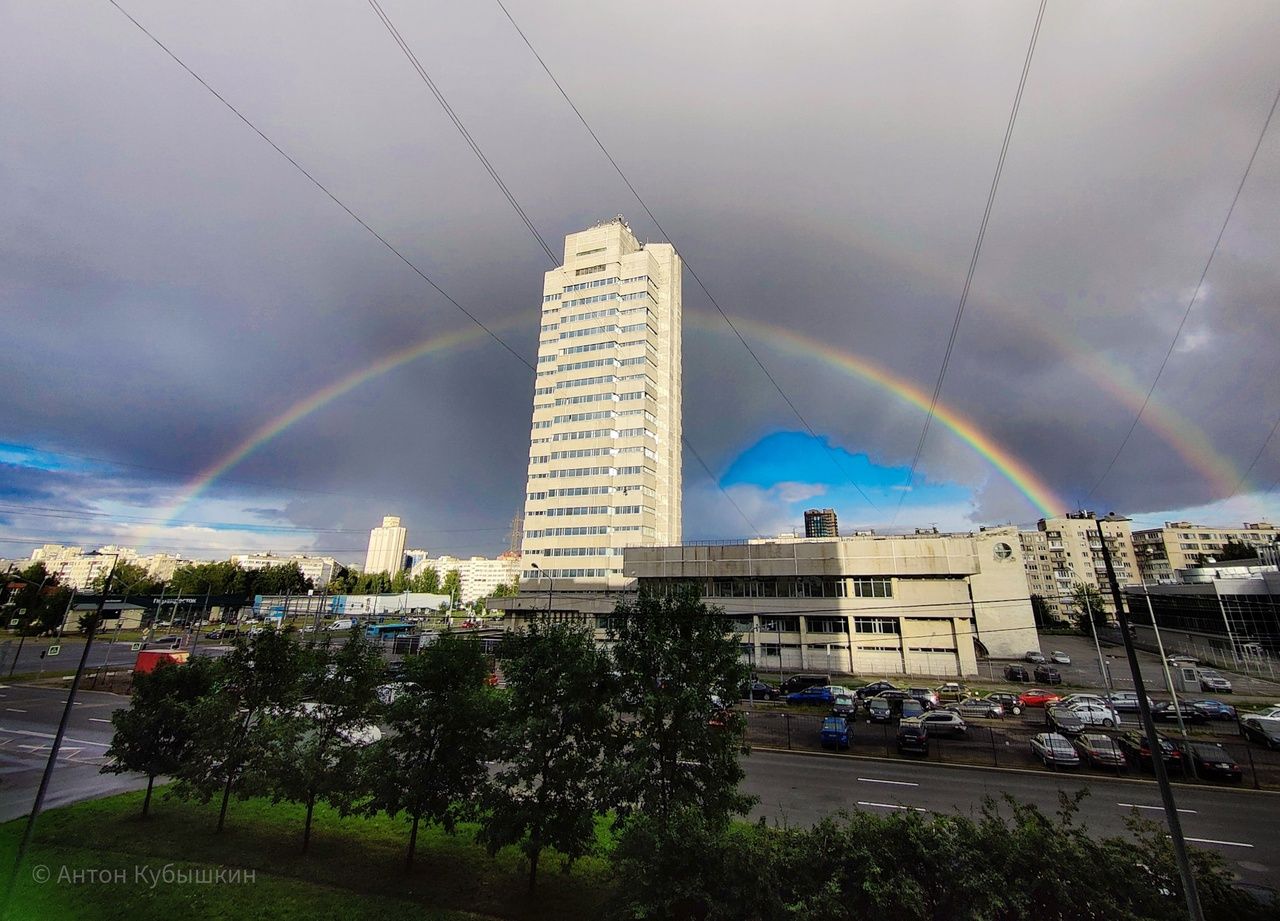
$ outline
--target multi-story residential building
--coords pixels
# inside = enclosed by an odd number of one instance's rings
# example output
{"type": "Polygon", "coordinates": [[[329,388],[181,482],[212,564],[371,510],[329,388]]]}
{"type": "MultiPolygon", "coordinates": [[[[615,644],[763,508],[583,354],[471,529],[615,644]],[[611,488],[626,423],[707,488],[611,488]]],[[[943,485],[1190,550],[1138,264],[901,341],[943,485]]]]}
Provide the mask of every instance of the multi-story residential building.
{"type": "Polygon", "coordinates": [[[333,577],[335,569],[338,564],[336,559],[331,557],[313,557],[305,555],[294,555],[282,557],[269,553],[256,554],[234,555],[229,559],[243,570],[259,570],[279,566],[296,564],[304,577],[309,578],[316,589],[320,589],[327,585],[333,577]]]}
{"type": "Polygon", "coordinates": [[[1071,595],[1078,584],[1096,588],[1102,597],[1104,610],[1114,614],[1114,603],[1107,578],[1098,525],[1100,521],[1109,548],[1118,583],[1122,586],[1141,582],[1135,555],[1129,519],[1111,513],[1099,519],[1090,510],[1039,520],[1036,531],[1022,531],[1020,536],[1028,586],[1031,594],[1041,597],[1049,613],[1056,617],[1071,617],[1077,614],[1071,595]]]}
{"type": "Polygon", "coordinates": [[[436,570],[442,582],[450,571],[457,570],[460,576],[459,601],[464,604],[470,604],[479,599],[491,597],[500,586],[507,586],[518,581],[521,569],[520,554],[506,552],[495,558],[476,556],[465,559],[444,555],[437,558],[426,558],[417,563],[411,570],[411,576],[416,576],[428,568],[436,570]]]}
{"type": "Polygon", "coordinates": [[[1212,560],[1221,562],[1221,552],[1227,543],[1243,544],[1262,552],[1278,546],[1280,533],[1274,525],[1264,522],[1243,524],[1241,528],[1201,525],[1181,521],[1165,523],[1163,527],[1133,531],[1133,540],[1141,581],[1149,584],[1178,582],[1178,570],[1199,566],[1212,560]]]}
{"type": "Polygon", "coordinates": [[[831,508],[825,509],[812,509],[804,511],[805,533],[806,538],[825,538],[840,537],[836,512],[831,508]]]}
{"type": "Polygon", "coordinates": [[[677,543],[681,535],[681,389],[682,261],[670,244],[641,244],[621,216],[565,237],[564,265],[545,273],[522,545],[524,580],[553,580],[564,585],[619,587],[624,584],[623,555],[625,548],[677,543]]]}
{"type": "Polygon", "coordinates": [[[143,568],[150,577],[162,581],[170,580],[175,569],[190,562],[181,556],[164,553],[141,556],[132,548],[109,545],[87,552],[82,547],[46,544],[32,552],[30,562],[43,562],[48,573],[57,577],[61,584],[83,592],[104,578],[118,560],[143,568]]]}
{"type": "Polygon", "coordinates": [[[382,521],[382,525],[371,530],[364,572],[369,573],[386,573],[393,576],[405,567],[405,549],[408,530],[401,526],[401,518],[394,516],[385,516],[382,521]]]}
{"type": "MultiPolygon", "coordinates": [[[[1018,657],[1038,644],[1016,528],[1007,527],[967,534],[756,540],[719,545],[628,548],[624,556],[626,574],[634,579],[632,589],[660,591],[674,584],[693,583],[726,614],[726,630],[740,634],[743,656],[757,671],[818,671],[862,675],[914,674],[933,675],[976,675],[978,656],[1018,657]]],[[[509,629],[518,629],[534,616],[595,621],[598,641],[606,640],[609,618],[623,592],[559,592],[558,583],[544,593],[503,600],[509,629]]]]}

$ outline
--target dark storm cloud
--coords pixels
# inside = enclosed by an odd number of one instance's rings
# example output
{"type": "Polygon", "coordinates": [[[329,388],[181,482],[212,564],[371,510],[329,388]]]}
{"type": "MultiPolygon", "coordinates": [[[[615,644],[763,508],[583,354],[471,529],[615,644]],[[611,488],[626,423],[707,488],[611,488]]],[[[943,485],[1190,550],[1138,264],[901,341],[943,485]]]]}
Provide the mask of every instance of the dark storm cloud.
{"type": "MultiPolygon", "coordinates": [[[[50,472],[34,487],[57,493],[59,503],[166,516],[192,480],[308,395],[425,336],[466,328],[468,321],[281,159],[111,7],[52,2],[8,10],[0,78],[0,121],[14,129],[0,148],[7,218],[0,230],[0,291],[10,343],[0,374],[6,404],[0,439],[142,465],[77,478],[50,472]]],[[[772,6],[660,4],[638,11],[588,3],[512,5],[512,11],[728,313],[796,331],[933,388],[1035,12],[1019,2],[923,7],[828,4],[782,22],[772,6]]],[[[944,397],[1073,502],[1095,484],[1134,416],[1090,356],[1145,391],[1187,303],[1273,95],[1280,8],[1244,4],[1124,5],[1050,3],[944,397]]],[[[137,0],[126,7],[403,253],[530,360],[536,351],[538,298],[547,261],[371,13],[360,5],[230,3],[194,8],[137,0]]],[[[440,552],[497,552],[523,496],[532,378],[527,369],[492,341],[425,358],[361,385],[260,445],[184,513],[194,519],[268,520],[353,531],[278,543],[280,547],[356,550],[383,513],[404,515],[412,543],[440,552]]],[[[621,211],[643,238],[660,239],[493,4],[390,4],[385,7],[555,251],[564,234],[621,211]]],[[[1280,405],[1276,376],[1280,143],[1272,126],[1205,289],[1155,396],[1242,470],[1256,452],[1280,405]]],[[[717,474],[767,433],[799,424],[727,328],[686,332],[686,436],[717,474]]],[[[923,417],[883,389],[779,350],[754,332],[747,336],[817,432],[885,467],[909,462],[923,417]]],[[[1143,426],[1091,502],[1132,512],[1174,509],[1223,498],[1223,490],[1143,426]]],[[[920,468],[933,481],[977,488],[976,520],[1032,520],[1037,513],[969,450],[935,426],[920,468]]],[[[744,526],[691,457],[684,475],[699,517],[744,526]]],[[[1254,474],[1264,485],[1280,475],[1275,445],[1254,474]]],[[[688,277],[686,311],[715,314],[688,277]]]]}

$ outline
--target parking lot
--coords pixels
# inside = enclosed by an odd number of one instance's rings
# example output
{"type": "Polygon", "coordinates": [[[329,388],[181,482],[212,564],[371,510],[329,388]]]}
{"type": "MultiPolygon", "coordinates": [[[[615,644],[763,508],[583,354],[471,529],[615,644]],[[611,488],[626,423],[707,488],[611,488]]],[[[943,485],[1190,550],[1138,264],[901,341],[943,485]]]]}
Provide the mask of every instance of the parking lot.
{"type": "MultiPolygon", "coordinates": [[[[837,753],[851,758],[872,757],[950,763],[1059,772],[1065,769],[1044,767],[1031,751],[1030,739],[1037,734],[1048,730],[1043,709],[1030,709],[1017,718],[968,720],[968,730],[963,738],[930,737],[929,755],[897,755],[896,726],[888,723],[867,723],[864,711],[850,722],[850,748],[837,753]]],[[[746,723],[746,740],[751,746],[792,751],[822,751],[819,734],[825,713],[815,710],[795,711],[776,706],[742,704],[740,711],[746,723]]],[[[1266,750],[1239,737],[1235,722],[1222,721],[1196,726],[1192,736],[1197,740],[1220,744],[1244,771],[1240,784],[1200,779],[1176,769],[1170,774],[1173,781],[1212,786],[1224,785],[1280,790],[1280,752],[1266,750]]],[[[1152,776],[1133,765],[1121,770],[1105,770],[1082,765],[1067,771],[1084,776],[1152,776]]],[[[1120,730],[1092,729],[1088,731],[1115,736],[1138,725],[1136,716],[1128,716],[1120,730]]],[[[1171,739],[1177,736],[1176,725],[1162,725],[1159,730],[1171,739]]]]}

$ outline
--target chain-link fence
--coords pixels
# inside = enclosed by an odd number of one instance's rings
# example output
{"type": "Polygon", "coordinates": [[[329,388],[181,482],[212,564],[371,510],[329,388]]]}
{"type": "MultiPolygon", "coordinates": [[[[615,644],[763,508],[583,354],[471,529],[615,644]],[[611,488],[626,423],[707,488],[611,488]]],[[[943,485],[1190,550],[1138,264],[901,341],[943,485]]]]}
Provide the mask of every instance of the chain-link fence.
{"type": "MultiPolygon", "coordinates": [[[[992,767],[1067,771],[1084,776],[1140,776],[1151,772],[1131,761],[1125,768],[1100,768],[1083,765],[1069,769],[1045,767],[1031,749],[1031,737],[1049,730],[1043,721],[1043,711],[1033,709],[1019,719],[969,721],[964,736],[953,738],[930,734],[928,755],[898,754],[896,724],[867,722],[864,717],[849,721],[849,748],[836,750],[839,755],[854,757],[884,757],[940,763],[958,763],[992,767]]],[[[746,740],[750,746],[795,751],[823,751],[819,733],[826,714],[811,711],[795,712],[778,709],[744,709],[746,740]]],[[[1193,729],[1192,740],[1220,744],[1230,758],[1242,768],[1243,776],[1239,784],[1257,789],[1280,789],[1280,753],[1251,743],[1239,736],[1235,722],[1223,722],[1193,729]]],[[[1174,768],[1173,779],[1182,782],[1224,785],[1231,782],[1198,777],[1190,761],[1185,769],[1174,768]]],[[[1089,729],[1090,733],[1117,735],[1116,730],[1089,729]]],[[[1178,738],[1176,731],[1163,730],[1172,741],[1178,738]]]]}

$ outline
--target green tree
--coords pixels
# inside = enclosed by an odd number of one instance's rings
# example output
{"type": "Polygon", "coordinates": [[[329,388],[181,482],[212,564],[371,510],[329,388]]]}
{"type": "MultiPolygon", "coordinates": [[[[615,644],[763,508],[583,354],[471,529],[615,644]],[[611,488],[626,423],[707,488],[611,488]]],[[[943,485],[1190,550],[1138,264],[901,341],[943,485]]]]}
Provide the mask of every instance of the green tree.
{"type": "Polygon", "coordinates": [[[1231,561],[1255,561],[1259,558],[1257,549],[1251,545],[1229,539],[1214,556],[1219,563],[1231,561]]]}
{"type": "Polygon", "coordinates": [[[335,568],[333,576],[327,586],[328,593],[335,595],[351,594],[360,573],[339,563],[335,568]]]}
{"type": "Polygon", "coordinates": [[[405,814],[412,820],[405,867],[412,867],[420,821],[441,824],[450,833],[481,799],[489,780],[485,759],[491,754],[493,725],[499,711],[497,695],[487,684],[489,664],[476,636],[460,636],[447,630],[418,656],[406,658],[403,691],[387,706],[386,719],[391,734],[370,749],[361,771],[371,795],[364,809],[367,813],[405,814]]]}
{"type": "MultiPolygon", "coordinates": [[[[112,583],[113,591],[123,594],[151,595],[159,593],[164,584],[162,580],[154,578],[144,567],[123,559],[117,559],[112,569],[112,583]]],[[[106,576],[105,574],[94,579],[89,591],[94,594],[101,593],[106,576]]]]}
{"type": "Polygon", "coordinates": [[[429,566],[424,568],[410,581],[410,590],[416,592],[436,594],[440,593],[440,583],[438,570],[429,566]]]}
{"type": "Polygon", "coordinates": [[[490,597],[513,597],[519,595],[519,583],[517,578],[510,583],[504,584],[499,584],[490,597]]]}
{"type": "Polygon", "coordinates": [[[618,675],[621,705],[629,717],[619,724],[621,748],[616,779],[619,800],[664,821],[675,807],[692,806],[711,821],[727,821],[733,814],[747,811],[752,801],[736,790],[742,778],[743,726],[739,718],[711,725],[712,697],[732,701],[749,676],[749,668],[741,661],[737,638],[730,631],[722,609],[704,603],[696,586],[686,585],[661,595],[642,590],[635,601],[621,600],[610,620],[609,638],[618,675]]]}
{"type": "Polygon", "coordinates": [[[402,569],[397,571],[391,579],[389,590],[392,592],[400,593],[408,591],[410,582],[409,574],[406,570],[402,569]]]}
{"type": "Polygon", "coordinates": [[[594,815],[615,805],[604,798],[608,745],[615,716],[608,680],[611,665],[608,655],[597,647],[589,630],[569,624],[534,624],[524,633],[509,634],[498,653],[508,685],[508,705],[497,727],[497,759],[503,764],[490,791],[488,806],[478,837],[492,855],[507,845],[518,845],[529,861],[529,890],[535,890],[539,858],[546,847],[555,848],[571,862],[589,851],[594,841],[594,815]]]}
{"type": "Polygon", "coordinates": [[[375,594],[387,592],[390,588],[392,578],[385,572],[377,573],[363,573],[358,576],[353,585],[352,594],[375,594]]]}
{"type": "Polygon", "coordinates": [[[1038,594],[1032,593],[1030,599],[1034,622],[1037,629],[1051,628],[1059,622],[1053,616],[1044,597],[1038,594]]]}
{"type": "Polygon", "coordinates": [[[443,581],[440,593],[449,596],[453,605],[459,603],[461,592],[461,576],[460,571],[456,569],[452,569],[447,572],[443,581]]]}
{"type": "Polygon", "coordinates": [[[1107,612],[1110,608],[1107,600],[1094,585],[1083,583],[1075,583],[1068,599],[1078,628],[1084,635],[1091,635],[1092,631],[1088,618],[1091,612],[1095,628],[1102,629],[1108,627],[1107,612]]]}
{"type": "Polygon", "coordinates": [[[229,561],[189,564],[176,568],[169,584],[176,595],[202,595],[207,592],[213,595],[234,596],[246,596],[250,595],[248,573],[229,561]]]}
{"type": "Polygon", "coordinates": [[[293,640],[292,629],[281,632],[269,628],[250,638],[238,640],[230,653],[220,659],[225,675],[216,692],[196,705],[193,718],[198,728],[194,745],[178,778],[177,792],[206,803],[221,792],[221,804],[216,831],[222,832],[232,791],[244,797],[266,790],[272,750],[279,748],[280,718],[296,706],[301,690],[301,647],[293,640]]]}
{"type": "Polygon", "coordinates": [[[143,818],[148,817],[155,778],[161,775],[178,774],[196,745],[197,728],[196,715],[200,703],[212,693],[221,672],[218,660],[200,657],[181,665],[162,665],[151,672],[135,674],[130,706],[115,711],[112,716],[114,735],[106,755],[111,761],[100,769],[104,773],[142,772],[148,780],[142,811],[143,818]]]}
{"type": "Polygon", "coordinates": [[[297,561],[244,572],[246,593],[252,595],[266,595],[303,594],[314,587],[310,578],[303,576],[297,561]]]}
{"type": "Polygon", "coordinates": [[[353,791],[352,778],[357,776],[360,748],[371,741],[378,691],[385,669],[379,650],[358,630],[339,649],[319,646],[308,648],[302,658],[302,690],[306,699],[281,714],[269,757],[272,800],[303,804],[306,810],[301,851],[305,854],[309,848],[314,810],[316,802],[327,801],[341,809],[350,808],[353,791]]]}

